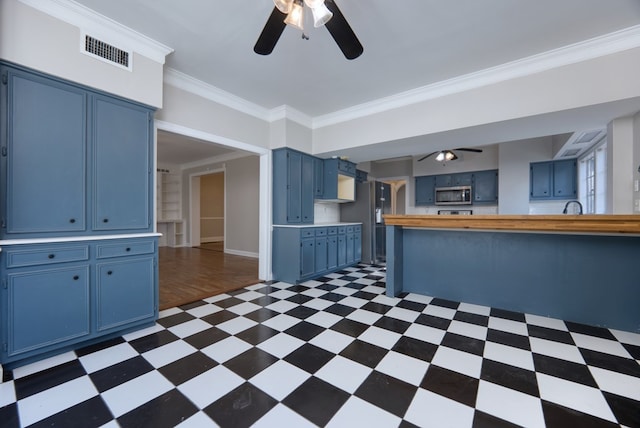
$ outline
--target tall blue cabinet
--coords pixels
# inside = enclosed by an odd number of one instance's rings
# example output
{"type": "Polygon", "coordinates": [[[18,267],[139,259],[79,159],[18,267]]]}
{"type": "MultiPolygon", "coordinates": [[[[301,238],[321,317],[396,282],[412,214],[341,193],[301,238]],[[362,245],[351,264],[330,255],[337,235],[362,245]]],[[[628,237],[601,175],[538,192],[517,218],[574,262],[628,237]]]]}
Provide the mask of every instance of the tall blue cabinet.
{"type": "Polygon", "coordinates": [[[152,217],[153,109],[146,106],[59,79],[10,63],[0,62],[0,281],[0,364],[12,367],[59,352],[102,340],[154,323],[158,314],[157,235],[153,233],[152,217]]]}

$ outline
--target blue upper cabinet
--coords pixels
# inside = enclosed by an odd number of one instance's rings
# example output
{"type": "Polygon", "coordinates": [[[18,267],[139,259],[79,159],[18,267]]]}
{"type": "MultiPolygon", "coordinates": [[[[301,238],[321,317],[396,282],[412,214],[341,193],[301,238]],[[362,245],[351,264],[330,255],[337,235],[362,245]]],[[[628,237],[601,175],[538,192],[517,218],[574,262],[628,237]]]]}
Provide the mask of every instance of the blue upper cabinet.
{"type": "Polygon", "coordinates": [[[577,164],[575,159],[570,159],[566,160],[537,162],[530,164],[530,199],[575,199],[577,196],[577,164]]]}
{"type": "Polygon", "coordinates": [[[273,151],[273,224],[312,224],[314,220],[314,179],[315,173],[313,157],[292,149],[282,148],[273,151]]]}
{"type": "Polygon", "coordinates": [[[0,195],[2,202],[0,238],[13,238],[75,236],[93,233],[147,232],[152,230],[152,117],[153,111],[145,106],[96,92],[80,86],[18,67],[0,64],[2,83],[0,90],[0,128],[5,129],[0,138],[2,168],[7,174],[1,178],[0,195]]]}
{"type": "Polygon", "coordinates": [[[6,186],[2,186],[6,212],[3,213],[3,234],[17,234],[51,232],[58,233],[86,231],[85,197],[86,193],[86,119],[87,95],[85,91],[74,86],[51,80],[19,70],[2,67],[1,101],[2,126],[7,131],[2,133],[2,168],[6,173],[6,186]]]}
{"type": "Polygon", "coordinates": [[[428,205],[432,205],[435,203],[434,196],[434,192],[436,180],[436,176],[421,176],[415,177],[415,206],[428,205]]]}
{"type": "Polygon", "coordinates": [[[149,145],[151,141],[151,112],[147,109],[105,96],[95,95],[93,99],[92,121],[93,137],[92,157],[94,202],[93,223],[95,230],[147,230],[151,225],[151,150],[149,145]]]}
{"type": "Polygon", "coordinates": [[[473,173],[473,204],[479,204],[483,203],[490,204],[496,204],[498,201],[498,170],[489,170],[485,171],[480,171],[473,173]]]}

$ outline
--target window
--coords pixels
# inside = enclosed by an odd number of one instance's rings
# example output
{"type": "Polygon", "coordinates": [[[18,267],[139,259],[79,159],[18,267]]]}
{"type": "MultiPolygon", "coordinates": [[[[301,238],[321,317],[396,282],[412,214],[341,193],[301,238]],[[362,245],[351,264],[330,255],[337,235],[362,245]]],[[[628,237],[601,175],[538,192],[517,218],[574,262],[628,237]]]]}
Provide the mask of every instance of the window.
{"type": "Polygon", "coordinates": [[[600,214],[605,213],[606,207],[606,139],[603,139],[579,159],[578,167],[579,187],[579,199],[583,206],[585,214],[600,214]]]}

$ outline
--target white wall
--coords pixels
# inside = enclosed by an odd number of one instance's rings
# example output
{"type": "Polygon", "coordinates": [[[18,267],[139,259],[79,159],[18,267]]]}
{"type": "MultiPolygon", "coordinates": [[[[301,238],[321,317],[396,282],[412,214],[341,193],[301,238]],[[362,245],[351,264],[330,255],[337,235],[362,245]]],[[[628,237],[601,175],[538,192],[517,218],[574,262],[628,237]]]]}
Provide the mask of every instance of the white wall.
{"type": "MultiPolygon", "coordinates": [[[[621,52],[482,87],[444,96],[347,121],[314,129],[313,153],[321,154],[378,143],[393,142],[398,150],[402,150],[402,139],[421,136],[413,145],[421,145],[426,153],[442,148],[442,140],[438,134],[490,124],[501,123],[532,116],[538,117],[548,126],[556,128],[548,134],[574,132],[574,123],[554,121],[555,113],[640,96],[640,80],[637,75],[640,65],[640,48],[621,52]]],[[[487,144],[539,136],[539,130],[534,127],[527,129],[518,126],[509,128],[500,127],[505,132],[493,141],[474,141],[478,144],[487,144]]],[[[473,142],[473,134],[467,136],[469,142],[473,142]]],[[[396,156],[405,155],[396,151],[396,156]]]]}
{"type": "MultiPolygon", "coordinates": [[[[133,52],[133,71],[126,70],[91,57],[80,52],[81,40],[80,29],[27,6],[15,0],[0,0],[0,58],[31,68],[155,107],[162,107],[162,92],[163,64],[133,52]]],[[[118,46],[124,49],[128,47],[118,46]]]]}
{"type": "Polygon", "coordinates": [[[634,194],[633,183],[634,173],[637,172],[637,166],[634,162],[634,117],[627,117],[614,120],[607,125],[607,136],[608,140],[607,149],[607,198],[606,209],[608,214],[628,214],[633,212],[634,204],[633,200],[634,194]]]}
{"type": "MultiPolygon", "coordinates": [[[[225,221],[225,252],[253,257],[258,257],[259,248],[260,186],[260,161],[258,156],[251,155],[242,158],[221,162],[213,162],[209,164],[182,170],[182,216],[186,221],[185,230],[189,231],[191,227],[192,217],[189,197],[191,177],[224,170],[225,174],[225,200],[226,204],[225,221]]],[[[199,211],[196,218],[199,219],[199,211]]]]}
{"type": "Polygon", "coordinates": [[[503,143],[499,145],[499,214],[530,214],[529,196],[530,191],[529,186],[530,162],[551,160],[553,147],[551,137],[543,137],[524,140],[516,142],[503,143]]]}

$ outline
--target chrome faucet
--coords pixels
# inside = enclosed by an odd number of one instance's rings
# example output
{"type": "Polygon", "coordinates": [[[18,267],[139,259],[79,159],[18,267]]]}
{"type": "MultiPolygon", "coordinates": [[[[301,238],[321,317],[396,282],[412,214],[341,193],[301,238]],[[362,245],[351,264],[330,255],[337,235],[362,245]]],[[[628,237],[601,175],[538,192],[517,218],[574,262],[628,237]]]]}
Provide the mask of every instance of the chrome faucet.
{"type": "Polygon", "coordinates": [[[578,216],[583,214],[583,207],[581,203],[577,200],[572,200],[567,202],[563,210],[563,214],[567,214],[568,212],[568,208],[571,203],[575,203],[578,204],[579,208],[578,216]]]}

